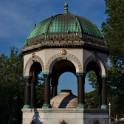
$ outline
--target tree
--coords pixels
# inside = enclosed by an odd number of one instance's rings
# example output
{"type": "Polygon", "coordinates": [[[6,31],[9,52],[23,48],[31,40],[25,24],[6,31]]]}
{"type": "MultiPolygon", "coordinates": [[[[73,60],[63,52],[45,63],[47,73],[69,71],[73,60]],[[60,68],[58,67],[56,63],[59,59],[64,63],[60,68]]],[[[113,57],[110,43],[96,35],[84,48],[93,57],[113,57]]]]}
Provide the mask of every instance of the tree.
{"type": "Polygon", "coordinates": [[[96,73],[92,70],[87,73],[88,77],[88,82],[89,80],[90,84],[92,87],[93,88],[96,90],[98,90],[98,86],[97,77],[96,73]]]}
{"type": "Polygon", "coordinates": [[[90,92],[86,92],[85,94],[86,100],[86,106],[89,108],[96,108],[100,107],[100,103],[99,90],[99,85],[97,80],[97,76],[95,72],[92,70],[87,73],[87,77],[89,82],[89,86],[90,84],[94,90],[90,92]]]}
{"type": "Polygon", "coordinates": [[[107,44],[110,49],[110,56],[109,54],[110,65],[108,78],[108,82],[107,82],[109,90],[109,99],[112,103],[113,106],[116,106],[116,108],[114,112],[119,113],[123,113],[124,111],[123,103],[124,91],[123,93],[124,87],[124,50],[124,1],[122,0],[105,0],[106,6],[106,13],[108,16],[108,17],[105,22],[102,23],[102,27],[104,35],[106,39],[107,44]]]}
{"type": "MultiPolygon", "coordinates": [[[[20,54],[19,50],[13,47],[10,52],[10,56],[5,56],[5,54],[0,55],[0,124],[21,124],[22,118],[22,114],[21,110],[24,104],[24,91],[25,81],[23,77],[23,58],[22,54],[20,54]]],[[[43,103],[44,82],[43,84],[43,82],[44,80],[41,75],[40,76],[39,74],[37,83],[35,87],[36,91],[36,107],[41,107],[43,103]]]]}
{"type": "Polygon", "coordinates": [[[22,56],[23,55],[19,54],[18,49],[14,48],[12,48],[10,52],[10,56],[9,57],[2,54],[0,57],[0,113],[1,111],[0,118],[0,123],[11,123],[13,121],[21,121],[21,110],[23,103],[23,90],[24,84],[23,75],[23,61],[22,56]]]}
{"type": "Polygon", "coordinates": [[[86,92],[85,94],[85,98],[86,102],[85,100],[86,104],[86,107],[89,108],[98,108],[99,106],[99,97],[96,90],[93,91],[89,92],[86,92]]]}
{"type": "Polygon", "coordinates": [[[110,49],[110,55],[114,55],[114,56],[119,54],[123,54],[124,52],[124,1],[122,0],[105,0],[106,5],[107,9],[106,7],[106,13],[108,16],[108,17],[105,22],[102,23],[102,26],[105,38],[106,38],[107,44],[110,49]]]}
{"type": "Polygon", "coordinates": [[[44,83],[43,83],[39,85],[38,85],[35,87],[36,91],[35,96],[36,94],[36,102],[37,100],[36,105],[37,108],[41,108],[43,104],[44,98],[44,83]]]}

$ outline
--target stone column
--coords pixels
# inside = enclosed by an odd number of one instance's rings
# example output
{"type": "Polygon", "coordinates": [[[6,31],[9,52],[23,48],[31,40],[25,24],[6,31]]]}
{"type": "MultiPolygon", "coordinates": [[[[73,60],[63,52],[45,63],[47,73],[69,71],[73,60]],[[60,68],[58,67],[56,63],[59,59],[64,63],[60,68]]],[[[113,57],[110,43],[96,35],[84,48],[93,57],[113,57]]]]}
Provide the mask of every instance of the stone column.
{"type": "Polygon", "coordinates": [[[30,104],[30,78],[31,77],[28,76],[24,77],[25,81],[25,87],[24,100],[24,104],[23,108],[30,108],[31,107],[30,104]]]}
{"type": "Polygon", "coordinates": [[[35,99],[34,101],[35,97],[35,85],[37,80],[37,76],[34,71],[33,74],[31,82],[31,107],[34,108],[35,106],[35,99]]]}
{"type": "Polygon", "coordinates": [[[102,100],[101,109],[107,109],[107,93],[106,80],[106,76],[102,76],[102,100]]]}
{"type": "Polygon", "coordinates": [[[43,108],[49,108],[50,106],[50,75],[48,74],[43,74],[44,76],[44,103],[42,107],[43,108]]]}
{"type": "Polygon", "coordinates": [[[101,107],[102,101],[102,80],[101,76],[97,76],[97,81],[99,86],[98,89],[99,101],[99,109],[101,107]]]}
{"type": "Polygon", "coordinates": [[[85,86],[84,88],[85,82],[85,74],[81,73],[77,73],[78,87],[78,103],[77,108],[84,108],[85,106],[85,86]]]}

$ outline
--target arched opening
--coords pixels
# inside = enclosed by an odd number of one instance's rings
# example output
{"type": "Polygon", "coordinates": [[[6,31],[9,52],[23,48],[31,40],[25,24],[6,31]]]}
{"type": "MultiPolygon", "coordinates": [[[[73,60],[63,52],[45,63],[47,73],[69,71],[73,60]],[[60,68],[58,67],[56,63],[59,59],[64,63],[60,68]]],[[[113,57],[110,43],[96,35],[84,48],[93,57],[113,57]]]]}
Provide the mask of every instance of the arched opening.
{"type": "Polygon", "coordinates": [[[35,93],[36,91],[35,96],[36,98],[35,107],[40,108],[41,108],[42,104],[43,106],[44,96],[44,78],[42,73],[41,71],[38,75],[38,81],[36,86],[35,87],[35,93]]]}
{"type": "Polygon", "coordinates": [[[77,87],[76,89],[77,85],[77,77],[75,76],[76,75],[71,72],[64,72],[64,73],[60,75],[59,79],[58,92],[59,93],[62,91],[60,90],[66,89],[70,89],[74,95],[77,95],[77,87]]]}
{"type": "Polygon", "coordinates": [[[97,82],[96,77],[96,75],[94,71],[92,70],[88,72],[87,73],[85,79],[85,93],[91,92],[95,90],[96,80],[97,82]]]}
{"type": "Polygon", "coordinates": [[[98,108],[100,106],[101,102],[101,97],[100,99],[101,95],[101,90],[100,92],[101,87],[101,83],[102,83],[99,78],[101,73],[101,70],[99,64],[98,65],[97,61],[93,61],[89,62],[86,68],[86,72],[85,83],[85,104],[87,108],[98,108]]]}
{"type": "Polygon", "coordinates": [[[96,73],[92,70],[88,72],[87,72],[85,80],[85,99],[86,107],[89,108],[97,108],[99,106],[99,102],[98,89],[97,77],[96,73]]]}
{"type": "Polygon", "coordinates": [[[43,85],[44,81],[42,72],[42,68],[39,62],[35,62],[31,65],[30,72],[30,99],[31,107],[41,107],[41,106],[43,103],[43,97],[44,87],[44,83],[43,85]]]}
{"type": "Polygon", "coordinates": [[[33,73],[36,75],[38,75],[42,70],[41,66],[39,62],[34,62],[31,67],[30,70],[30,74],[32,77],[33,73]]]}
{"type": "Polygon", "coordinates": [[[64,88],[66,89],[69,87],[66,87],[66,83],[69,83],[67,84],[71,85],[71,81],[70,83],[69,78],[71,78],[72,74],[74,76],[76,73],[76,69],[73,63],[67,60],[62,60],[58,61],[58,62],[54,64],[52,71],[51,79],[52,93],[52,97],[56,96],[58,93],[58,91],[60,91],[60,88],[59,84],[60,86],[59,82],[60,84],[59,79],[60,77],[61,79],[61,75],[63,75],[62,78],[64,76],[63,84],[65,84],[64,88]],[[58,88],[59,85],[59,89],[58,88]]]}

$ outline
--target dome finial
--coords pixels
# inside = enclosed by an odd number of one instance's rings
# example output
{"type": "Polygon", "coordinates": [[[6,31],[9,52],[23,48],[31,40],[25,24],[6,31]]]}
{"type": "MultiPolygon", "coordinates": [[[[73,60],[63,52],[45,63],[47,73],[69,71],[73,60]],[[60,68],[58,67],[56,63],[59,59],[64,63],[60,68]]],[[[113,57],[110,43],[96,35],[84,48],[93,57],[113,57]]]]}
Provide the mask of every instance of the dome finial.
{"type": "Polygon", "coordinates": [[[64,5],[64,13],[67,14],[68,12],[68,4],[66,2],[64,5]]]}

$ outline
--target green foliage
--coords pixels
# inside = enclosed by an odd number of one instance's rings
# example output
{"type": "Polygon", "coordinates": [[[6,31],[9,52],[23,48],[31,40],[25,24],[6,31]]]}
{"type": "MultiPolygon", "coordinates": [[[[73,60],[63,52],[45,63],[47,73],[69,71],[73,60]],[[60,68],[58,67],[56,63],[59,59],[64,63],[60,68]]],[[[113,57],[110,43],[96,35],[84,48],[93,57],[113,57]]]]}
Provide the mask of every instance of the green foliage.
{"type": "Polygon", "coordinates": [[[108,14],[108,19],[107,17],[106,22],[103,22],[102,26],[105,37],[107,41],[107,45],[108,45],[110,49],[110,53],[114,55],[117,55],[121,53],[123,54],[124,52],[124,37],[123,39],[124,35],[124,1],[122,0],[105,0],[107,8],[106,11],[107,16],[108,14]]]}
{"type": "Polygon", "coordinates": [[[124,108],[123,106],[124,102],[123,97],[124,99],[124,86],[123,82],[124,84],[124,79],[123,72],[121,68],[119,68],[119,66],[114,65],[110,68],[107,82],[108,86],[108,99],[110,103],[111,101],[112,107],[112,113],[115,117],[115,114],[123,114],[124,112],[124,108]]]}
{"type": "Polygon", "coordinates": [[[108,85],[108,100],[111,102],[112,106],[112,114],[119,114],[124,113],[123,100],[124,94],[123,90],[124,90],[124,53],[124,1],[122,0],[105,0],[106,6],[106,13],[108,16],[108,17],[105,22],[102,23],[102,27],[103,31],[104,34],[108,45],[110,49],[110,56],[109,54],[110,65],[108,79],[107,83],[108,85]]]}
{"type": "Polygon", "coordinates": [[[98,94],[98,85],[96,73],[92,70],[88,72],[87,75],[88,80],[90,83],[88,84],[92,86],[93,89],[94,87],[94,91],[88,92],[85,93],[85,98],[86,102],[85,100],[86,106],[88,108],[98,108],[99,106],[100,100],[98,94]]]}
{"type": "Polygon", "coordinates": [[[95,90],[91,92],[86,92],[85,95],[85,99],[86,107],[89,108],[98,108],[99,106],[99,100],[97,90],[95,90]]]}
{"type": "Polygon", "coordinates": [[[36,102],[37,100],[36,105],[37,108],[41,108],[43,104],[44,98],[44,83],[39,85],[38,85],[35,87],[36,91],[35,97],[36,95],[36,102]]]}
{"type": "MultiPolygon", "coordinates": [[[[21,124],[22,118],[22,114],[21,110],[24,104],[23,102],[24,100],[24,88],[25,82],[23,76],[23,58],[22,54],[19,53],[18,49],[14,48],[12,48],[10,52],[10,56],[5,56],[3,53],[0,57],[0,124],[21,124]]],[[[35,87],[36,91],[36,107],[42,107],[43,101],[43,97],[44,87],[43,80],[44,80],[41,76],[39,80],[38,78],[38,81],[35,87]]]]}
{"type": "Polygon", "coordinates": [[[97,77],[94,71],[92,70],[90,71],[89,71],[87,75],[88,75],[88,80],[90,83],[90,84],[92,87],[93,88],[97,89],[98,86],[97,81],[97,77]]]}
{"type": "MultiPolygon", "coordinates": [[[[110,49],[110,56],[109,54],[110,65],[107,82],[108,92],[108,101],[110,101],[112,105],[112,113],[115,117],[115,114],[120,114],[124,113],[124,109],[123,104],[124,104],[123,100],[124,96],[124,1],[122,0],[105,0],[106,6],[106,13],[108,16],[105,22],[102,23],[102,27],[104,35],[106,39],[106,42],[108,46],[110,49]]],[[[88,78],[89,76],[89,80],[96,83],[97,82],[94,74],[93,73],[89,73],[88,78]]]]}
{"type": "Polygon", "coordinates": [[[109,72],[108,81],[107,82],[109,86],[112,90],[112,93],[120,95],[120,94],[124,93],[123,89],[124,91],[124,86],[123,81],[124,83],[124,78],[122,69],[117,66],[113,65],[110,69],[109,72]]]}
{"type": "Polygon", "coordinates": [[[12,121],[14,119],[19,120],[17,121],[21,120],[21,110],[23,103],[23,83],[24,85],[23,76],[23,61],[21,53],[20,55],[17,49],[13,48],[12,47],[9,57],[2,54],[0,57],[0,113],[1,111],[0,118],[0,123],[6,122],[6,121],[10,122],[10,120],[12,121]]]}
{"type": "Polygon", "coordinates": [[[44,79],[42,74],[41,72],[38,76],[38,78],[37,82],[35,86],[35,104],[36,108],[41,108],[43,104],[44,98],[44,79]]]}

